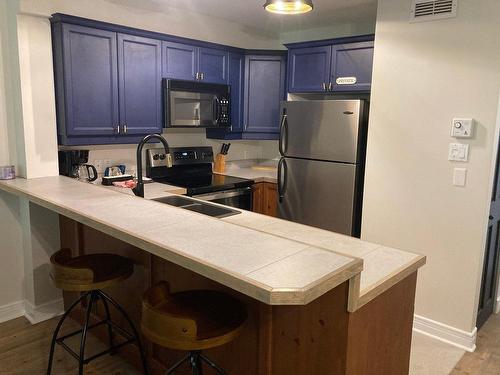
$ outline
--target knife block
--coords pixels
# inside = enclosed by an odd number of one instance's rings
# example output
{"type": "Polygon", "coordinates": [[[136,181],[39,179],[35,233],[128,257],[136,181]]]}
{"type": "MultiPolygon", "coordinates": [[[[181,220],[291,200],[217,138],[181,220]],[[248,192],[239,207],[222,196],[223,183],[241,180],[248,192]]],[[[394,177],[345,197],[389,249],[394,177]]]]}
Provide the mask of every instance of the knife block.
{"type": "Polygon", "coordinates": [[[226,155],[223,155],[219,153],[219,154],[216,155],[214,165],[214,172],[219,173],[224,173],[226,168],[226,155]]]}

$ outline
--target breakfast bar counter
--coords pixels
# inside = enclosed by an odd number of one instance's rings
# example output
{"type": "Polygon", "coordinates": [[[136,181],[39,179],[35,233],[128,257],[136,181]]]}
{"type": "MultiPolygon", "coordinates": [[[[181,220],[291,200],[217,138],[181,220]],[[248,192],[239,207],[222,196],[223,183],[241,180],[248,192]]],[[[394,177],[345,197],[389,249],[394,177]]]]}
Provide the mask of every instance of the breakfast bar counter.
{"type": "MultiPolygon", "coordinates": [[[[120,290],[110,291],[131,313],[134,320],[139,321],[141,295],[151,285],[161,280],[169,281],[173,290],[200,289],[221,290],[238,298],[248,307],[249,319],[241,337],[227,345],[207,352],[231,374],[389,374],[404,374],[408,371],[417,269],[425,263],[425,257],[368,243],[357,239],[244,211],[240,214],[218,219],[65,177],[56,176],[33,179],[18,179],[0,182],[0,189],[19,196],[60,215],[61,246],[70,248],[75,255],[103,252],[122,254],[134,260],[136,271],[120,290]],[[370,267],[363,271],[363,263],[370,267]]],[[[148,350],[154,373],[161,373],[165,366],[180,356],[178,352],[161,349],[150,343],[148,350]]],[[[75,299],[75,295],[65,294],[65,305],[75,299]]],[[[137,360],[132,351],[125,357],[133,363],[137,360]]]]}

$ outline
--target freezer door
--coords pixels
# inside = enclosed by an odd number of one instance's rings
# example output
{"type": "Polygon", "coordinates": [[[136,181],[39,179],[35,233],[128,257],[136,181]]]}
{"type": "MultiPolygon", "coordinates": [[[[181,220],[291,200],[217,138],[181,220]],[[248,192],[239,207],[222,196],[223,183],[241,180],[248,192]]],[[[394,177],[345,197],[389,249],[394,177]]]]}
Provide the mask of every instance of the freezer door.
{"type": "Polygon", "coordinates": [[[349,235],[353,235],[353,222],[357,165],[300,159],[281,158],[278,169],[278,212],[280,218],[349,235]]]}
{"type": "Polygon", "coordinates": [[[364,102],[360,100],[314,100],[309,101],[290,101],[281,103],[281,115],[280,141],[279,146],[282,156],[301,158],[335,161],[350,163],[355,163],[363,156],[358,154],[358,141],[361,124],[364,102]]]}

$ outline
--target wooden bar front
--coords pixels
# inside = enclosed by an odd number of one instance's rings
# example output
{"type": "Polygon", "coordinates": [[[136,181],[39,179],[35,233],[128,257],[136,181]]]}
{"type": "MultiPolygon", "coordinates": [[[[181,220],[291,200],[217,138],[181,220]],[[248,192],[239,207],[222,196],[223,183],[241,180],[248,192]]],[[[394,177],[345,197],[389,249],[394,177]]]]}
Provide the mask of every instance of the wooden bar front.
{"type": "MultiPolygon", "coordinates": [[[[116,253],[133,259],[136,264],[133,276],[121,284],[106,291],[124,307],[139,328],[142,294],[148,287],[161,280],[168,280],[173,292],[192,289],[210,289],[223,291],[237,297],[247,305],[249,318],[241,337],[228,344],[205,352],[210,357],[230,374],[245,375],[321,375],[325,374],[374,375],[408,375],[416,280],[416,272],[352,314],[347,311],[348,281],[342,284],[307,305],[301,306],[271,306],[258,301],[124,242],[60,215],[61,246],[72,249],[74,256],[93,253],[116,253]]],[[[163,374],[166,368],[182,357],[184,353],[159,347],[150,343],[145,344],[153,374],[163,374]]],[[[140,368],[136,349],[130,346],[120,351],[124,359],[140,368]]],[[[78,296],[66,292],[64,296],[66,306],[78,296]]],[[[98,329],[93,332],[105,339],[107,331],[98,329]]],[[[79,309],[72,317],[81,320],[83,310],[79,309]]],[[[190,373],[186,367],[179,374],[190,373]]],[[[205,369],[207,374],[215,373],[210,369],[205,369]]],[[[126,322],[118,321],[125,328],[126,322]]],[[[111,312],[115,319],[119,316],[111,312]]]]}

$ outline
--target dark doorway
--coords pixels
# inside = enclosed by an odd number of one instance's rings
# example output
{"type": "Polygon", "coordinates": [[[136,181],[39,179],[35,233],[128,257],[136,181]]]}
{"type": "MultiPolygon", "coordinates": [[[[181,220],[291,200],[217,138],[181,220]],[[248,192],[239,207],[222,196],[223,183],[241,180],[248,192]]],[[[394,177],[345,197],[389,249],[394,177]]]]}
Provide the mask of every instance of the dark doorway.
{"type": "Polygon", "coordinates": [[[499,171],[500,165],[500,150],[497,155],[491,205],[489,217],[487,236],[481,286],[477,320],[476,324],[478,329],[482,326],[493,312],[497,290],[497,276],[499,252],[500,222],[500,175],[499,171]]]}

